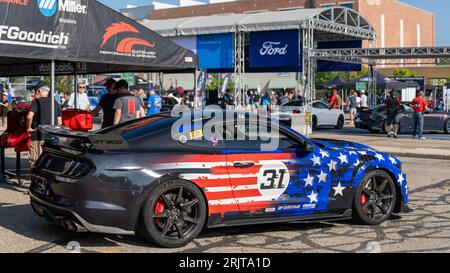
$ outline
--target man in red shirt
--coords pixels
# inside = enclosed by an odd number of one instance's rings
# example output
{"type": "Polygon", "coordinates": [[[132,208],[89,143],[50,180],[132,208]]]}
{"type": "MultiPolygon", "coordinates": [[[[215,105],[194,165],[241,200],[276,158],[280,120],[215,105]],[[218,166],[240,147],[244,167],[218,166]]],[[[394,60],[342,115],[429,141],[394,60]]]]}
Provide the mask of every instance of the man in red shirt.
{"type": "Polygon", "coordinates": [[[334,90],[333,93],[331,100],[331,108],[336,109],[340,109],[342,104],[342,100],[339,94],[339,92],[338,90],[334,90]]]}
{"type": "Polygon", "coordinates": [[[413,108],[414,112],[414,123],[413,138],[416,138],[417,134],[420,140],[425,140],[425,137],[423,137],[424,117],[424,111],[428,109],[428,104],[424,98],[423,97],[423,92],[418,90],[416,98],[411,102],[411,107],[413,108]]]}

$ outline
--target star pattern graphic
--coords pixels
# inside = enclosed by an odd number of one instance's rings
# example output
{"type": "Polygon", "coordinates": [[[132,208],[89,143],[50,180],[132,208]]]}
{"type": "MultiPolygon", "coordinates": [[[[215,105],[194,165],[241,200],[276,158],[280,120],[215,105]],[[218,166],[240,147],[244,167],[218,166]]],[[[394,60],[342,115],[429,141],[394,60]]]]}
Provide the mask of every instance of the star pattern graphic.
{"type": "Polygon", "coordinates": [[[349,163],[348,161],[348,157],[345,155],[341,153],[340,152],[340,156],[338,158],[341,162],[341,164],[348,163],[349,163]]]}
{"type": "Polygon", "coordinates": [[[310,195],[306,196],[310,199],[310,204],[315,203],[319,202],[318,201],[317,196],[318,198],[318,194],[316,192],[315,194],[313,190],[310,195]]]}
{"type": "Polygon", "coordinates": [[[320,148],[320,153],[323,159],[324,158],[329,158],[330,157],[329,153],[321,149],[320,148]]]}
{"type": "Polygon", "coordinates": [[[337,162],[336,162],[332,160],[331,160],[329,164],[327,164],[329,168],[330,173],[331,171],[335,171],[337,170],[336,165],[337,167],[337,162]]]}
{"type": "Polygon", "coordinates": [[[391,161],[392,164],[397,164],[397,160],[395,159],[391,156],[390,155],[388,159],[391,161]]]}
{"type": "Polygon", "coordinates": [[[398,183],[402,185],[403,185],[404,181],[405,183],[405,178],[403,174],[401,174],[403,173],[399,174],[398,183]]]}
{"type": "Polygon", "coordinates": [[[333,187],[333,188],[335,191],[334,197],[335,196],[339,195],[343,196],[344,195],[343,192],[346,188],[347,187],[342,187],[340,181],[337,187],[333,187]]]}
{"type": "Polygon", "coordinates": [[[356,164],[352,164],[357,167],[361,164],[361,162],[358,158],[355,163],[356,164]]]}
{"type": "Polygon", "coordinates": [[[319,166],[321,165],[321,161],[319,156],[318,158],[315,154],[311,160],[313,161],[313,166],[317,166],[315,165],[319,166]]]}
{"type": "Polygon", "coordinates": [[[312,177],[309,173],[307,178],[305,178],[304,182],[305,180],[305,187],[309,185],[309,186],[313,186],[314,181],[314,177],[312,177]]]}
{"type": "Polygon", "coordinates": [[[317,176],[318,180],[319,179],[318,183],[325,182],[327,181],[327,176],[322,170],[320,174],[320,175],[317,176]]]}
{"type": "Polygon", "coordinates": [[[378,160],[379,161],[385,161],[385,158],[380,154],[376,153],[375,156],[378,160]]]}

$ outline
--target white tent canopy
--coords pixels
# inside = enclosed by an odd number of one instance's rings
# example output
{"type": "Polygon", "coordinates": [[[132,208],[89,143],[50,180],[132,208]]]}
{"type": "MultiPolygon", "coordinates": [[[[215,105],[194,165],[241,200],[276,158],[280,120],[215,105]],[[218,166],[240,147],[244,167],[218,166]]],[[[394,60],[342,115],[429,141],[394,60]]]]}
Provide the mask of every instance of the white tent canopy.
{"type": "Polygon", "coordinates": [[[206,16],[159,20],[152,20],[141,23],[145,26],[157,32],[163,36],[169,37],[225,33],[264,31],[298,29],[302,29],[308,26],[328,34],[334,34],[364,39],[372,40],[376,38],[376,33],[372,25],[357,12],[351,9],[343,7],[326,7],[328,8],[306,9],[300,9],[281,11],[274,11],[244,14],[229,14],[206,16]]]}

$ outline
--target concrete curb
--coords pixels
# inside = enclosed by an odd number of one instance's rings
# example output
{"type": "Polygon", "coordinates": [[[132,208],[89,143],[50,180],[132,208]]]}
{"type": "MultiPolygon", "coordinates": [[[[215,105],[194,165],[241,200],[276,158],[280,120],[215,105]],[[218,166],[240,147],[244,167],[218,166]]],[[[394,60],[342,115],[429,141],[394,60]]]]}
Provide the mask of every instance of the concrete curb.
{"type": "Polygon", "coordinates": [[[385,153],[391,154],[395,156],[401,157],[418,158],[432,159],[443,160],[450,160],[450,151],[433,149],[408,149],[392,147],[380,146],[372,146],[372,148],[378,151],[385,153]]]}

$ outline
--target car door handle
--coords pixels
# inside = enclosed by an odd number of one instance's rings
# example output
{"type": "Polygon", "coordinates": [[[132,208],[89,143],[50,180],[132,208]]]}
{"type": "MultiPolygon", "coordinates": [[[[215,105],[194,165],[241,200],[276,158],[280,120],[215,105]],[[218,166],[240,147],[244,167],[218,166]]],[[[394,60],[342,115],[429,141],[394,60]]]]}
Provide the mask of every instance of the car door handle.
{"type": "Polygon", "coordinates": [[[255,163],[251,162],[236,162],[238,163],[234,163],[234,167],[239,168],[249,168],[255,166],[255,163]]]}

